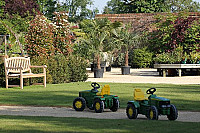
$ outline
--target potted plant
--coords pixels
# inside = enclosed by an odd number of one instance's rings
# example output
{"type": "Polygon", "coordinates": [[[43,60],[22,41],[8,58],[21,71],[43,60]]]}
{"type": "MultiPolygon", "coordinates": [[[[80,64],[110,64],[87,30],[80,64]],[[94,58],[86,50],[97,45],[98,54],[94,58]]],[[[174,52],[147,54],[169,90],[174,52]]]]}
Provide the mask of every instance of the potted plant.
{"type": "Polygon", "coordinates": [[[84,39],[84,42],[87,43],[90,50],[94,55],[93,57],[95,58],[97,65],[97,67],[93,69],[94,71],[94,78],[103,78],[103,72],[104,72],[100,65],[101,61],[101,56],[102,52],[105,52],[105,48],[109,43],[106,42],[107,38],[108,40],[110,36],[111,37],[113,31],[114,33],[115,28],[117,28],[121,26],[121,23],[117,22],[112,23],[107,19],[95,19],[97,20],[86,21],[85,24],[81,24],[84,25],[87,27],[89,27],[86,32],[86,39],[84,39]]]}
{"type": "Polygon", "coordinates": [[[133,47],[136,44],[134,44],[136,39],[139,37],[138,35],[131,32],[131,28],[129,23],[128,25],[127,25],[123,28],[116,34],[116,38],[118,39],[118,43],[120,44],[122,50],[123,48],[125,52],[125,61],[124,66],[121,66],[122,74],[123,75],[129,75],[130,73],[130,67],[132,66],[129,66],[128,57],[129,59],[129,49],[133,47]]]}

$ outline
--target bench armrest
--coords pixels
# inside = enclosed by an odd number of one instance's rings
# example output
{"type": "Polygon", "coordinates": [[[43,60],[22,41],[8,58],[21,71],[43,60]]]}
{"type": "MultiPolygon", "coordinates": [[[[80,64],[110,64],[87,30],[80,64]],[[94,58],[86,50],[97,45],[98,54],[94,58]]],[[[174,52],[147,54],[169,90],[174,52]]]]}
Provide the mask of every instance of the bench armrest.
{"type": "Polygon", "coordinates": [[[6,67],[6,69],[22,69],[23,71],[23,67],[6,67]]]}
{"type": "Polygon", "coordinates": [[[30,66],[30,68],[47,68],[47,66],[45,65],[41,66],[30,66]]]}

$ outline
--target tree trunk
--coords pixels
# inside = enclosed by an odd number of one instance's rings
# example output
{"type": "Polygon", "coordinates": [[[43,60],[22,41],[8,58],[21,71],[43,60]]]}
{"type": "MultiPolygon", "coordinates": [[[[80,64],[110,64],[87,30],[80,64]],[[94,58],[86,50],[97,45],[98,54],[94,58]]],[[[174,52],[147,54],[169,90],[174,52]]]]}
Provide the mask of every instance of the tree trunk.
{"type": "Polygon", "coordinates": [[[125,56],[125,66],[128,66],[128,51],[127,49],[125,56]]]}
{"type": "Polygon", "coordinates": [[[98,53],[97,58],[97,69],[101,69],[100,62],[100,57],[98,53]]]}

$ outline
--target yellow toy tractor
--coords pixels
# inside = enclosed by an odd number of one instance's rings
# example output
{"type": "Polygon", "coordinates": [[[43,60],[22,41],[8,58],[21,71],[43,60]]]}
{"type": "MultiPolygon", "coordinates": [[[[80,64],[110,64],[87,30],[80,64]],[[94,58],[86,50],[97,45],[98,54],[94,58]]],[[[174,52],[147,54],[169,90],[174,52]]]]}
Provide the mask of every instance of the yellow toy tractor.
{"type": "Polygon", "coordinates": [[[96,90],[100,88],[100,86],[99,84],[94,82],[90,85],[94,88],[90,90],[87,90],[79,92],[79,97],[75,98],[73,102],[73,108],[77,111],[83,111],[87,105],[88,109],[95,110],[96,113],[100,113],[103,112],[104,108],[108,108],[112,111],[114,112],[118,110],[119,106],[119,100],[118,96],[114,95],[110,95],[110,86],[108,85],[104,85],[104,86],[101,91],[102,92],[98,92],[98,90],[96,90]]]}
{"type": "Polygon", "coordinates": [[[158,97],[153,93],[157,90],[155,88],[151,88],[146,91],[147,94],[151,94],[150,95],[147,100],[144,96],[144,94],[141,89],[135,89],[134,92],[134,100],[127,103],[126,113],[129,119],[136,119],[138,115],[138,114],[142,114],[146,116],[149,119],[154,120],[158,120],[158,116],[161,115],[167,115],[167,118],[170,120],[176,120],[178,116],[178,112],[175,106],[176,105],[170,104],[170,100],[162,97],[158,97]]]}

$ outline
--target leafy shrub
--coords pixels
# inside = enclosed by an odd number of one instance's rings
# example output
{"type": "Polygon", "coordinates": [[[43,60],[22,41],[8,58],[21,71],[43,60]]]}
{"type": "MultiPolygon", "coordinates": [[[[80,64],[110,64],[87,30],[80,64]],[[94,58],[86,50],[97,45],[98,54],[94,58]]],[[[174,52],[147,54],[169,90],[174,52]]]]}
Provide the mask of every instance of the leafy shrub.
{"type": "Polygon", "coordinates": [[[83,81],[87,80],[88,76],[86,72],[87,63],[83,58],[75,56],[70,56],[68,59],[68,63],[69,71],[70,81],[72,82],[83,81]]]}
{"type": "Polygon", "coordinates": [[[75,37],[72,33],[70,24],[67,20],[67,15],[64,11],[59,13],[55,13],[55,17],[53,21],[48,20],[45,16],[38,14],[30,23],[30,25],[28,29],[29,31],[26,37],[26,41],[27,45],[25,46],[29,55],[32,56],[50,56],[58,54],[62,54],[67,55],[72,52],[72,47],[75,37]]]}
{"type": "MultiPolygon", "coordinates": [[[[87,77],[86,69],[87,65],[83,58],[79,57],[72,56],[66,57],[64,55],[60,54],[60,55],[51,56],[49,59],[45,59],[45,58],[39,56],[35,57],[31,60],[32,65],[47,65],[47,83],[55,83],[53,84],[72,82],[83,81],[87,80],[88,76],[87,77]]],[[[38,72],[42,72],[42,70],[34,69],[33,72],[38,73],[38,72]]],[[[39,80],[35,78],[34,80],[38,80],[33,82],[41,82],[42,80],[43,79],[39,79],[39,80]]]]}
{"type": "Polygon", "coordinates": [[[200,50],[199,44],[200,40],[199,35],[199,31],[200,27],[199,22],[200,22],[198,17],[192,17],[187,15],[187,13],[181,13],[176,15],[174,14],[170,14],[167,16],[161,16],[157,18],[157,23],[155,23],[155,26],[153,31],[148,33],[149,41],[149,49],[158,54],[160,54],[164,52],[171,52],[176,48],[180,46],[184,47],[183,48],[183,53],[186,52],[188,54],[193,51],[195,51],[195,52],[200,50]]]}
{"type": "Polygon", "coordinates": [[[144,48],[140,49],[135,49],[131,52],[130,53],[130,58],[131,66],[133,67],[137,67],[142,68],[149,67],[152,61],[152,57],[153,53],[150,52],[146,49],[148,48],[144,48]]]}

